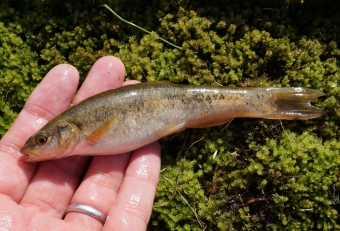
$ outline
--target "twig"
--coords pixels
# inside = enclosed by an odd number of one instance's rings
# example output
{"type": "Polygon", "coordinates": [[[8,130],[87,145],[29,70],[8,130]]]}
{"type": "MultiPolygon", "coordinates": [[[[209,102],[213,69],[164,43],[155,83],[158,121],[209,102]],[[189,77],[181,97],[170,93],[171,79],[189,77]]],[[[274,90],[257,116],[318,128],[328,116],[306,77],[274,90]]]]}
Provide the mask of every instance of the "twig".
{"type": "Polygon", "coordinates": [[[179,175],[177,178],[175,186],[171,181],[171,180],[166,177],[162,174],[159,174],[164,178],[168,181],[168,182],[174,186],[174,189],[171,197],[168,201],[163,203],[159,205],[154,205],[153,208],[162,207],[170,203],[176,194],[178,186],[179,180],[179,175]]]}
{"type": "Polygon", "coordinates": [[[297,145],[290,137],[285,130],[283,124],[282,125],[282,120],[279,120],[282,128],[284,132],[290,141],[296,145],[297,145]]]}
{"type": "Polygon", "coordinates": [[[195,141],[190,145],[186,151],[185,156],[184,154],[184,158],[185,158],[188,151],[193,145],[201,141],[205,136],[205,134],[203,134],[203,135],[200,139],[195,141]]]}
{"type": "MultiPolygon", "coordinates": [[[[106,4],[102,4],[104,5],[100,5],[99,7],[104,7],[106,8],[112,13],[119,19],[124,22],[141,30],[149,34],[151,34],[152,33],[143,28],[133,23],[126,20],[121,17],[106,4]]],[[[182,48],[180,47],[157,35],[158,38],[164,42],[178,49],[182,50],[182,48]]]]}
{"type": "Polygon", "coordinates": [[[226,125],[218,134],[219,135],[228,127],[235,118],[232,118],[226,125]]]}
{"type": "Polygon", "coordinates": [[[177,155],[176,159],[176,163],[177,162],[183,151],[187,143],[187,141],[190,135],[191,130],[188,130],[186,134],[186,136],[181,148],[177,155]]]}
{"type": "MultiPolygon", "coordinates": [[[[204,222],[202,222],[199,218],[198,213],[197,215],[196,211],[189,203],[181,193],[181,192],[177,190],[177,182],[175,186],[172,181],[166,177],[162,175],[162,177],[163,177],[171,184],[175,187],[175,189],[181,197],[183,200],[189,207],[193,212],[197,220],[197,221],[202,229],[204,231],[207,227],[204,222]]],[[[159,207],[163,206],[168,203],[173,199],[174,195],[173,195],[170,201],[160,204],[162,205],[154,206],[155,207],[159,207]]]]}
{"type": "Polygon", "coordinates": [[[12,61],[11,60],[4,57],[2,58],[6,60],[9,62],[13,65],[19,68],[22,68],[20,65],[16,64],[12,61]]]}
{"type": "MultiPolygon", "coordinates": [[[[173,193],[169,201],[163,203],[159,205],[153,206],[156,207],[161,207],[166,205],[171,202],[171,201],[174,197],[176,195],[177,189],[179,185],[180,175],[181,177],[183,167],[183,163],[182,163],[178,172],[178,175],[176,180],[176,184],[174,185],[173,184],[168,178],[161,174],[162,177],[164,178],[174,186],[174,188],[173,193]]],[[[186,151],[186,152],[196,143],[200,141],[204,138],[205,134],[198,140],[197,140],[190,145],[186,151]]],[[[184,145],[183,145],[177,157],[176,160],[176,162],[178,157],[179,159],[180,153],[181,155],[182,150],[184,147],[184,145]]],[[[187,135],[186,139],[184,143],[186,143],[188,136],[189,138],[189,133],[187,133],[187,135]]],[[[182,157],[185,158],[185,157],[186,156],[182,157]]]]}

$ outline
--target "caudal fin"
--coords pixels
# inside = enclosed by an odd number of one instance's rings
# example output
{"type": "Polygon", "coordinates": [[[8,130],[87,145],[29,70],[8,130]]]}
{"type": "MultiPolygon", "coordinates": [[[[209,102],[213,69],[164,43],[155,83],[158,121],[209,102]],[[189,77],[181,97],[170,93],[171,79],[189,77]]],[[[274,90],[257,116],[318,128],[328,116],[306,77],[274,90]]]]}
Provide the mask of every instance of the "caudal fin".
{"type": "Polygon", "coordinates": [[[326,112],[322,110],[314,107],[310,103],[312,99],[325,95],[324,93],[316,90],[297,87],[299,88],[274,88],[270,91],[272,91],[272,95],[275,100],[274,105],[276,105],[276,109],[274,113],[268,117],[272,119],[295,120],[306,120],[318,117],[326,112]]]}

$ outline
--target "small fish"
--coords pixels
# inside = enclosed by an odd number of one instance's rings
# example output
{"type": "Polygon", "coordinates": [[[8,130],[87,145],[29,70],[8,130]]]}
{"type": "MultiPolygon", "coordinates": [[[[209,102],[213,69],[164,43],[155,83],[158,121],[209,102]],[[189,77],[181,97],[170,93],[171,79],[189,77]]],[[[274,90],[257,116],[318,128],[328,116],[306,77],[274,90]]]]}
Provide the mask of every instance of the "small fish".
{"type": "Polygon", "coordinates": [[[31,137],[27,141],[20,151],[25,155],[28,162],[62,158],[72,155],[102,155],[117,154],[131,151],[164,137],[187,128],[204,128],[223,124],[236,117],[245,117],[290,120],[306,120],[320,116],[325,112],[310,105],[312,99],[325,95],[321,91],[303,88],[235,88],[204,86],[183,85],[158,82],[130,85],[107,91],[91,97],[63,112],[44,126],[41,130],[31,137]]]}

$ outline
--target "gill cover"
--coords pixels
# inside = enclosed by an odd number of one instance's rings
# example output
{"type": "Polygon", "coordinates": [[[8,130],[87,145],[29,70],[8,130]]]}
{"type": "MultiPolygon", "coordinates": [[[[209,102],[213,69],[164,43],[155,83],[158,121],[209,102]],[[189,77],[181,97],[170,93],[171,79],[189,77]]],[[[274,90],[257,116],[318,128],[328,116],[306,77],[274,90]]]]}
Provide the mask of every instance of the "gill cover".
{"type": "Polygon", "coordinates": [[[21,149],[21,153],[25,154],[26,156],[25,160],[29,162],[43,160],[59,158],[64,157],[71,153],[79,142],[80,140],[80,131],[77,126],[69,122],[66,121],[57,123],[54,122],[46,124],[42,129],[30,138],[29,138],[25,144],[21,149]]]}

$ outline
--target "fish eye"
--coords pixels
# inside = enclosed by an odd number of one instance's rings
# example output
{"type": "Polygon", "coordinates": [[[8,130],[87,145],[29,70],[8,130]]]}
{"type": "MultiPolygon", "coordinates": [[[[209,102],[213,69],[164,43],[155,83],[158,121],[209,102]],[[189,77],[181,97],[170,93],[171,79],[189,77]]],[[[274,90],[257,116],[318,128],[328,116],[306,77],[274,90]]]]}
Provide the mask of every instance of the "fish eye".
{"type": "Polygon", "coordinates": [[[35,138],[36,143],[39,145],[44,145],[47,141],[48,138],[47,137],[45,134],[38,134],[35,138]]]}

